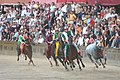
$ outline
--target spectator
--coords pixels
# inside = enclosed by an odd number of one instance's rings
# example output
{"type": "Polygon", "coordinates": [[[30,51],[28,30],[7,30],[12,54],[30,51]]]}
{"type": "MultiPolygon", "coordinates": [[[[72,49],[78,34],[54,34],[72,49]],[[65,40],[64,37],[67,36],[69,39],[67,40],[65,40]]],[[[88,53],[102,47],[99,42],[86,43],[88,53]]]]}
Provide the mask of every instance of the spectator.
{"type": "Polygon", "coordinates": [[[12,7],[5,7],[4,9],[5,13],[0,15],[0,40],[9,41],[14,40],[12,41],[17,41],[19,34],[21,31],[25,33],[27,32],[33,39],[36,43],[43,43],[46,38],[47,34],[48,36],[48,31],[50,31],[54,34],[57,27],[61,34],[62,31],[63,33],[64,27],[66,27],[71,30],[76,37],[76,40],[78,40],[78,45],[82,46],[83,45],[87,46],[88,44],[92,43],[97,39],[102,40],[103,42],[104,47],[111,47],[118,48],[120,47],[119,43],[120,43],[119,35],[120,37],[120,17],[116,12],[115,14],[116,11],[114,7],[106,7],[97,5],[93,6],[85,5],[84,6],[80,4],[75,2],[69,3],[64,3],[59,7],[58,8],[54,2],[51,4],[44,3],[44,4],[38,2],[32,1],[34,2],[29,2],[28,4],[22,3],[21,5],[19,2],[17,7],[16,5],[16,9],[12,7]]]}

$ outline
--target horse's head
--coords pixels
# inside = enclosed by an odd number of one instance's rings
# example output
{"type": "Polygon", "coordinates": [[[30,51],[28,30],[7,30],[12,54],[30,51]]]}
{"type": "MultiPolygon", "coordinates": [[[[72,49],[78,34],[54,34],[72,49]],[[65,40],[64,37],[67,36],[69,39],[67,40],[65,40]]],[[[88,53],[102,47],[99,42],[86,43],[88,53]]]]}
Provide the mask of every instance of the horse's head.
{"type": "Polygon", "coordinates": [[[31,45],[31,43],[32,43],[30,39],[26,39],[25,42],[26,45],[31,45]]]}
{"type": "Polygon", "coordinates": [[[94,43],[96,53],[98,58],[103,58],[104,57],[103,50],[102,42],[98,40],[97,39],[94,43]]]}
{"type": "Polygon", "coordinates": [[[98,40],[99,41],[95,41],[95,43],[98,49],[102,50],[103,49],[102,42],[98,40]]]}

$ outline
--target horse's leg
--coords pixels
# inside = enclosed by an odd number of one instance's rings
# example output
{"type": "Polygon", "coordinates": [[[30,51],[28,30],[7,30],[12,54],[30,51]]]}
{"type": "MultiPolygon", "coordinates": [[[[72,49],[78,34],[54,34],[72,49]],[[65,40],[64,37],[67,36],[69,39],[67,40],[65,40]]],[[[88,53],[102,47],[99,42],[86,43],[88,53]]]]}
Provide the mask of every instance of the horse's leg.
{"type": "Polygon", "coordinates": [[[70,63],[71,70],[73,71],[73,65],[74,64],[70,63]]]}
{"type": "Polygon", "coordinates": [[[81,63],[83,68],[85,67],[85,66],[82,60],[82,57],[79,57],[79,59],[81,63]]]}
{"type": "Polygon", "coordinates": [[[75,68],[76,63],[73,61],[73,68],[75,68]]]}
{"type": "Polygon", "coordinates": [[[25,53],[25,60],[27,60],[27,55],[25,53]]]}
{"type": "MultiPolygon", "coordinates": [[[[97,69],[98,67],[97,62],[98,64],[98,59],[95,59],[94,65],[95,63],[96,67],[97,69]]],[[[99,65],[100,65],[100,64],[99,63],[99,65]]]]}
{"type": "Polygon", "coordinates": [[[100,61],[103,66],[104,69],[105,67],[105,66],[100,58],[100,61]]]}
{"type": "Polygon", "coordinates": [[[19,59],[20,53],[18,51],[18,56],[17,61],[19,61],[19,59]]]}
{"type": "Polygon", "coordinates": [[[33,66],[35,66],[35,65],[32,59],[31,59],[28,64],[29,66],[32,61],[33,66]]]}
{"type": "Polygon", "coordinates": [[[95,64],[96,68],[98,68],[98,66],[94,60],[92,58],[90,54],[88,54],[88,56],[91,61],[91,62],[95,64]]]}
{"type": "Polygon", "coordinates": [[[53,67],[52,61],[51,60],[53,59],[49,58],[48,59],[50,63],[51,67],[53,67]]]}
{"type": "Polygon", "coordinates": [[[21,53],[20,49],[17,49],[17,51],[18,55],[17,53],[18,58],[17,61],[19,61],[19,57],[21,53]]]}
{"type": "Polygon", "coordinates": [[[33,66],[35,66],[35,65],[32,59],[32,55],[27,54],[27,55],[30,60],[28,64],[29,66],[32,61],[33,66]]]}
{"type": "Polygon", "coordinates": [[[69,71],[69,69],[68,69],[66,64],[67,62],[68,61],[64,61],[64,66],[67,71],[69,71]]]}
{"type": "Polygon", "coordinates": [[[96,62],[100,67],[101,65],[101,64],[97,59],[96,62]]]}
{"type": "Polygon", "coordinates": [[[57,61],[57,59],[54,55],[53,58],[55,62],[56,66],[60,66],[59,65],[57,61]]]}
{"type": "Polygon", "coordinates": [[[103,63],[106,64],[107,60],[107,56],[105,54],[104,59],[105,62],[103,63]]]}
{"type": "Polygon", "coordinates": [[[71,70],[73,70],[73,62],[74,61],[70,60],[69,59],[70,65],[71,70]]]}
{"type": "Polygon", "coordinates": [[[64,64],[60,57],[58,55],[58,59],[62,64],[64,67],[64,64]]]}
{"type": "Polygon", "coordinates": [[[36,66],[33,61],[32,59],[32,62],[33,66],[36,66]]]}
{"type": "Polygon", "coordinates": [[[68,60],[66,62],[68,66],[70,64],[68,60]]]}
{"type": "Polygon", "coordinates": [[[31,61],[33,65],[34,67],[35,65],[32,59],[31,60],[31,61]]]}
{"type": "Polygon", "coordinates": [[[80,71],[82,70],[79,62],[79,59],[77,57],[77,63],[79,67],[80,71]]]}

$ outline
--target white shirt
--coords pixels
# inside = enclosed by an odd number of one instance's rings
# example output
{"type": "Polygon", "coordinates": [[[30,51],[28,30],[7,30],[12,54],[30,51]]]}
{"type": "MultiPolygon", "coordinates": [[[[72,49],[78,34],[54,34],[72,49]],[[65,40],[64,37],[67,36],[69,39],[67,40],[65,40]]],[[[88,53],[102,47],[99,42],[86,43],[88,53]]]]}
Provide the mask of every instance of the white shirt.
{"type": "Polygon", "coordinates": [[[90,38],[86,38],[85,41],[85,46],[87,46],[89,39],[90,38]]]}
{"type": "Polygon", "coordinates": [[[56,6],[51,6],[50,8],[50,12],[53,12],[56,8],[56,6]]]}
{"type": "Polygon", "coordinates": [[[26,16],[30,16],[31,13],[30,12],[26,12],[26,16]]]}
{"type": "Polygon", "coordinates": [[[61,9],[63,12],[67,12],[67,5],[66,5],[61,8],[61,9]]]}
{"type": "Polygon", "coordinates": [[[87,31],[87,27],[83,27],[83,32],[81,33],[85,34],[89,33],[87,31]]]}
{"type": "Polygon", "coordinates": [[[23,11],[22,9],[21,16],[22,16],[26,15],[27,11],[24,9],[23,11]]]}
{"type": "Polygon", "coordinates": [[[15,11],[11,12],[10,13],[12,18],[15,17],[16,13],[15,11]]]}
{"type": "Polygon", "coordinates": [[[79,37],[77,45],[78,45],[82,46],[83,45],[83,41],[84,37],[79,37]]]}
{"type": "Polygon", "coordinates": [[[76,6],[74,5],[76,4],[72,4],[71,6],[73,12],[74,11],[76,6]]]}
{"type": "Polygon", "coordinates": [[[43,43],[44,42],[44,38],[39,38],[38,41],[38,43],[43,43]]]}
{"type": "MultiPolygon", "coordinates": [[[[61,33],[65,36],[66,41],[68,41],[68,37],[66,32],[61,33]]],[[[64,41],[64,38],[62,36],[62,41],[64,41]]]]}

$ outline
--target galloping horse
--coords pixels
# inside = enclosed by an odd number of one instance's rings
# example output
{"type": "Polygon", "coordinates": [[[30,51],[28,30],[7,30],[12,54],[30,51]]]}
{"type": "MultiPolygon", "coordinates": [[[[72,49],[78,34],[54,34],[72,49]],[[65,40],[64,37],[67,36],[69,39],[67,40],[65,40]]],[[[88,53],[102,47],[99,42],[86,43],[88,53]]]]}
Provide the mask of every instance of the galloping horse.
{"type": "Polygon", "coordinates": [[[103,62],[102,62],[102,58],[104,58],[105,59],[105,63],[106,65],[106,57],[103,53],[103,49],[101,43],[101,41],[95,41],[94,43],[87,46],[86,48],[86,52],[88,56],[91,61],[91,62],[95,64],[96,68],[98,68],[98,65],[97,64],[101,65],[102,64],[104,69],[105,67],[105,66],[103,62]],[[100,63],[97,61],[100,60],[100,63]]]}
{"type": "MultiPolygon", "coordinates": [[[[35,65],[32,59],[32,48],[30,40],[28,39],[27,41],[26,39],[23,50],[23,54],[25,55],[25,60],[27,60],[27,55],[30,60],[28,64],[30,64],[32,61],[33,66],[35,66],[35,65]]],[[[17,54],[18,58],[17,61],[19,61],[19,57],[21,54],[21,52],[20,45],[17,45],[16,51],[17,49],[17,54]]]]}
{"type": "MultiPolygon", "coordinates": [[[[74,64],[73,60],[77,59],[77,64],[79,65],[79,69],[82,70],[79,62],[80,61],[82,65],[82,67],[85,67],[84,62],[83,64],[82,58],[80,54],[79,55],[76,48],[73,44],[73,41],[72,37],[69,37],[69,41],[68,39],[69,43],[69,47],[67,59],[69,61],[71,69],[73,70],[74,64]]],[[[69,69],[67,67],[66,63],[67,63],[65,60],[65,67],[68,71],[69,69]]]]}
{"type": "Polygon", "coordinates": [[[55,56],[55,43],[52,42],[48,48],[47,43],[44,51],[44,53],[49,61],[51,65],[52,68],[53,65],[51,59],[52,57],[54,60],[57,67],[58,65],[58,63],[55,56]]]}

